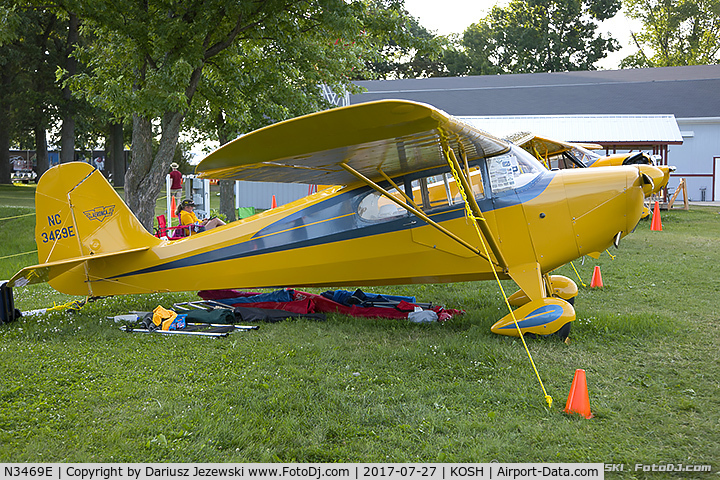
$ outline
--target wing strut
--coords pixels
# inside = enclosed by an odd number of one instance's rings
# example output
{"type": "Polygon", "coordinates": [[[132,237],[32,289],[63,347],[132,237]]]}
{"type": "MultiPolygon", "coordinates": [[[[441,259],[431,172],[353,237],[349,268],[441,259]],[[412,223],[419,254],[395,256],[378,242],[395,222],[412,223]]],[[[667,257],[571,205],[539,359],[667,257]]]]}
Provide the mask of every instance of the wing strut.
{"type": "MultiPolygon", "coordinates": [[[[507,264],[502,255],[494,238],[488,228],[487,223],[475,199],[468,181],[469,176],[462,169],[452,149],[448,146],[446,142],[443,142],[443,151],[451,168],[454,177],[458,183],[458,187],[462,196],[465,200],[466,213],[475,223],[478,235],[485,251],[486,255],[490,255],[487,245],[489,243],[491,248],[497,259],[502,265],[507,273],[508,270],[507,264]],[[489,241],[485,243],[483,236],[489,241]],[[470,195],[465,194],[469,191],[470,195]],[[481,228],[483,233],[480,232],[481,228]]],[[[551,409],[553,400],[551,396],[547,393],[536,366],[523,335],[517,319],[511,307],[499,278],[496,270],[493,270],[494,275],[516,328],[544,394],[544,398],[551,409]]]]}
{"type": "Polygon", "coordinates": [[[502,269],[507,270],[508,266],[507,262],[502,254],[495,238],[489,228],[482,212],[472,192],[468,179],[458,161],[452,148],[445,146],[444,150],[447,159],[456,177],[456,181],[460,181],[459,187],[472,214],[472,219],[477,225],[482,232],[482,236],[486,239],[497,261],[497,263],[502,269]],[[471,192],[470,194],[464,194],[464,192],[471,192]]]}
{"type": "Polygon", "coordinates": [[[341,163],[340,166],[360,180],[380,193],[385,197],[416,216],[462,245],[491,263],[494,263],[477,248],[440,225],[438,224],[417,208],[403,202],[391,194],[386,190],[345,163],[341,163]]]}
{"type": "Polygon", "coordinates": [[[381,168],[378,168],[378,171],[388,183],[394,187],[406,200],[407,204],[410,205],[419,211],[419,207],[415,203],[411,197],[406,194],[404,190],[399,187],[381,168]]]}

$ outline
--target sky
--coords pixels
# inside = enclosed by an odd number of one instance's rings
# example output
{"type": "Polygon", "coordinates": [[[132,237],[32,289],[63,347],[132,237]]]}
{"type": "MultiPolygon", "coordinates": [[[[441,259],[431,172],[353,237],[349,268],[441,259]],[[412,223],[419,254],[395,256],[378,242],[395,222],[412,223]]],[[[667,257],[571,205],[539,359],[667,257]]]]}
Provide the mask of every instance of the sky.
{"type": "MultiPolygon", "coordinates": [[[[409,13],[418,19],[420,24],[429,30],[441,35],[447,35],[451,33],[461,33],[471,24],[476,22],[481,18],[487,15],[495,4],[505,6],[509,2],[498,2],[494,0],[405,0],[405,6],[409,13]]],[[[621,10],[614,18],[602,23],[600,27],[600,32],[606,35],[610,33],[623,46],[622,50],[611,54],[604,60],[598,63],[598,67],[604,69],[617,69],[621,60],[637,50],[631,46],[631,40],[630,31],[639,31],[640,23],[626,18],[621,10]]]]}

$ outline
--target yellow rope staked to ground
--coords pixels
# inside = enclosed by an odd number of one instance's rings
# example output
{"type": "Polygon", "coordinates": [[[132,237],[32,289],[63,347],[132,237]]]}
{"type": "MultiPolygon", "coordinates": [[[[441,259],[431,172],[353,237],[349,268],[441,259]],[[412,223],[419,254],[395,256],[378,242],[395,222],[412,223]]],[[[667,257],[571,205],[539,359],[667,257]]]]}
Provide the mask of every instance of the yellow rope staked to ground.
{"type": "Polygon", "coordinates": [[[31,213],[19,215],[8,217],[0,218],[0,221],[18,218],[35,215],[34,211],[33,213],[31,213]]]}
{"type": "Polygon", "coordinates": [[[583,287],[584,287],[588,286],[583,282],[581,277],[576,268],[573,262],[570,262],[570,263],[578,278],[583,287]]]}
{"type": "Polygon", "coordinates": [[[21,256],[29,254],[36,253],[37,251],[38,250],[35,250],[31,251],[15,254],[0,257],[0,261],[1,260],[13,257],[21,256]]]}
{"type": "MultiPolygon", "coordinates": [[[[491,258],[486,243],[478,225],[478,221],[484,221],[484,219],[478,219],[473,213],[470,208],[466,192],[460,180],[459,175],[455,168],[454,164],[457,160],[453,150],[446,145],[443,145],[443,152],[449,164],[458,189],[465,203],[466,216],[472,220],[481,243],[488,259],[491,258]]],[[[503,288],[496,270],[491,263],[491,267],[496,280],[515,325],[532,367],[538,380],[549,408],[551,408],[553,400],[551,396],[547,393],[536,366],[513,311],[509,303],[508,298],[503,288]]]]}
{"type": "MultiPolygon", "coordinates": [[[[1,260],[14,257],[35,253],[38,251],[36,250],[32,250],[34,251],[31,251],[15,254],[0,257],[0,261],[1,260]]],[[[35,216],[35,212],[31,213],[19,215],[8,217],[0,218],[0,221],[14,219],[29,216],[35,216]]]]}
{"type": "Polygon", "coordinates": [[[46,309],[46,312],[59,311],[70,309],[78,310],[82,308],[86,304],[88,299],[87,298],[81,301],[79,300],[72,300],[64,304],[58,305],[54,303],[54,306],[46,309]]]}

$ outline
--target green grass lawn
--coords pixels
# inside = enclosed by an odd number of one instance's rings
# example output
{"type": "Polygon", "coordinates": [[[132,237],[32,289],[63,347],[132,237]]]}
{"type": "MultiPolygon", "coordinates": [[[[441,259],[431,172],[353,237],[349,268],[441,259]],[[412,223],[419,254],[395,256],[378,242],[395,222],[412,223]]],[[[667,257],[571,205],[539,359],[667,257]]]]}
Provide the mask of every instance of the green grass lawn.
{"type": "MultiPolygon", "coordinates": [[[[574,262],[585,283],[576,302],[577,318],[567,344],[553,338],[527,341],[553,405],[549,409],[520,341],[492,334],[489,327],[506,312],[498,287],[491,282],[388,287],[367,291],[415,295],[418,299],[468,311],[444,324],[419,325],[397,320],[361,319],[332,314],[325,322],[289,320],[221,339],[125,334],[107,316],[198,298],[193,292],[105,298],[88,304],[79,311],[30,316],[0,329],[0,461],[131,462],[310,462],[568,462],[712,464],[714,473],[719,470],[720,366],[718,362],[720,302],[720,216],[716,207],[695,207],[688,211],[662,212],[663,232],[652,232],[647,219],[610,255],[574,262]],[[586,370],[593,420],[561,413],[577,368],[586,370]],[[588,288],[594,265],[602,269],[603,289],[588,288]]],[[[34,250],[34,218],[26,216],[0,221],[0,257],[34,250]]],[[[42,285],[15,290],[16,306],[25,311],[73,299],[42,285]]],[[[0,219],[30,213],[30,187],[1,187],[0,219]]],[[[19,267],[38,261],[32,253],[0,260],[0,278],[9,278],[19,267]]],[[[578,281],[571,266],[557,271],[578,281]]],[[[505,283],[508,294],[515,290],[512,282],[505,283]]]]}

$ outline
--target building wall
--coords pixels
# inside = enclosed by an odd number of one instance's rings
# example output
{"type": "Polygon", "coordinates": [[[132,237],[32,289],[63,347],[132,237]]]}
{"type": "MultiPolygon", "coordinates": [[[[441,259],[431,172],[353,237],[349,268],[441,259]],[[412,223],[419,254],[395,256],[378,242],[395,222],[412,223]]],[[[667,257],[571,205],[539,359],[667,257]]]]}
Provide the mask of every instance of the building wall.
{"type": "Polygon", "coordinates": [[[668,157],[669,164],[676,165],[677,169],[670,179],[669,187],[673,189],[677,186],[681,178],[685,178],[689,200],[696,201],[702,201],[704,191],[705,201],[720,201],[720,191],[713,191],[716,184],[715,178],[720,172],[716,172],[714,166],[714,157],[720,157],[720,117],[714,118],[677,118],[677,122],[683,136],[683,145],[670,145],[668,157]]]}
{"type": "Polygon", "coordinates": [[[247,181],[241,181],[240,186],[238,200],[239,207],[254,207],[260,209],[271,209],[272,197],[275,194],[277,206],[283,205],[307,196],[309,191],[309,186],[305,184],[295,184],[247,181]]]}

